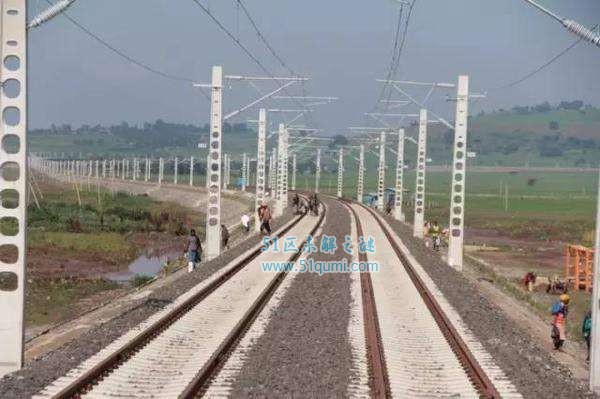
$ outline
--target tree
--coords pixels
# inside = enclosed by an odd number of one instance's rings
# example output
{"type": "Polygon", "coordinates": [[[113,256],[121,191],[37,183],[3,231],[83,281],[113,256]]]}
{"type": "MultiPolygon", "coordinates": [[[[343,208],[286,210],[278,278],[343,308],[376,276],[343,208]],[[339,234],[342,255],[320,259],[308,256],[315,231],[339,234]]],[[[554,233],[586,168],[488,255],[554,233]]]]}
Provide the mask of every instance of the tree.
{"type": "Polygon", "coordinates": [[[558,130],[559,128],[559,123],[556,121],[551,121],[549,124],[549,129],[552,130],[558,130]]]}
{"type": "Polygon", "coordinates": [[[347,138],[343,135],[337,134],[339,135],[334,136],[332,140],[332,144],[335,146],[341,146],[349,144],[347,138]]]}

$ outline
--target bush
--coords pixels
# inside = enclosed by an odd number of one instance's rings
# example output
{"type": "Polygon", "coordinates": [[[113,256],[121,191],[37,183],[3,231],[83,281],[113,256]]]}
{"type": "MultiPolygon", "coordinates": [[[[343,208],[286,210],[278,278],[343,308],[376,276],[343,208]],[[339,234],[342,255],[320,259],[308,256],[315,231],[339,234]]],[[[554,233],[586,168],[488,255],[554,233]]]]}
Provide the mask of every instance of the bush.
{"type": "Polygon", "coordinates": [[[146,275],[137,274],[130,280],[130,284],[134,287],[139,287],[144,285],[153,280],[153,277],[146,275]]]}

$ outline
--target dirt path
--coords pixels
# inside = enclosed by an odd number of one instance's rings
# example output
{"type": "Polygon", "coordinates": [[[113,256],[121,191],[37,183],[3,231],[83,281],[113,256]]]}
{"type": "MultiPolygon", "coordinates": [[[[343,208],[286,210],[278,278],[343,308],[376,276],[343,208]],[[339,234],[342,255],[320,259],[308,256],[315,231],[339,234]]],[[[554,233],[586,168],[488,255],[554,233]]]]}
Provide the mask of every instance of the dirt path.
{"type": "Polygon", "coordinates": [[[543,343],[542,345],[555,360],[569,368],[575,378],[586,384],[589,377],[589,372],[586,360],[586,353],[585,348],[581,344],[571,341],[567,341],[563,351],[557,351],[553,350],[550,338],[550,326],[549,322],[536,315],[535,310],[529,308],[527,304],[507,294],[497,287],[491,282],[484,279],[479,279],[480,275],[475,268],[469,265],[468,259],[474,260],[491,268],[492,266],[480,259],[467,254],[466,270],[465,276],[475,284],[486,298],[502,309],[506,316],[524,329],[538,342],[543,343]]]}

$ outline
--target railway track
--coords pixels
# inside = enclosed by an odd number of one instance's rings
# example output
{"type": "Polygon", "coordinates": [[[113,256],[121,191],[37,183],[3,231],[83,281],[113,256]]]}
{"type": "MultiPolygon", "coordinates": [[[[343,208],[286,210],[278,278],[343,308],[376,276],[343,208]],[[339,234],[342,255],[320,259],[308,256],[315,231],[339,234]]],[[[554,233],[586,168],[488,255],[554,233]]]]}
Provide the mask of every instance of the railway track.
{"type": "MultiPolygon", "coordinates": [[[[261,261],[293,261],[301,254],[263,253],[260,244],[239,257],[223,270],[180,297],[174,303],[152,317],[47,387],[36,398],[65,398],[82,397],[91,398],[124,397],[146,398],[169,397],[193,398],[202,390],[231,350],[251,325],[286,276],[286,272],[264,273],[260,267],[261,261]]],[[[276,233],[280,237],[287,235],[301,237],[314,233],[322,223],[325,215],[325,209],[318,220],[302,215],[276,233]]]]}
{"type": "Polygon", "coordinates": [[[371,396],[376,398],[393,397],[421,397],[425,398],[448,397],[520,398],[521,396],[472,336],[464,331],[458,331],[455,325],[459,316],[454,313],[450,319],[446,310],[450,305],[444,301],[444,308],[440,304],[440,292],[433,293],[433,282],[424,282],[424,271],[417,269],[407,250],[401,246],[389,227],[375,211],[362,205],[344,202],[355,218],[358,236],[370,236],[375,239],[377,247],[374,254],[359,254],[359,261],[377,261],[381,267],[378,273],[361,273],[363,315],[369,367],[371,396]],[[476,347],[476,355],[470,347],[476,347]],[[479,362],[485,363],[486,371],[479,362]],[[468,344],[462,336],[467,336],[468,344]]]}

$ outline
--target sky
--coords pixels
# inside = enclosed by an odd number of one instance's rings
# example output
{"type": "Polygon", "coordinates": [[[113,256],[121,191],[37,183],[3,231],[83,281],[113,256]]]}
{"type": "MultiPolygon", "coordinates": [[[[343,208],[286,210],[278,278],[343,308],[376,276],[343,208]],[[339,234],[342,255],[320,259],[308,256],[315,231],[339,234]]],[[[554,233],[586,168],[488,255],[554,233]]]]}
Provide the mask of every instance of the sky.
{"type": "MultiPolygon", "coordinates": [[[[487,92],[487,97],[472,103],[471,113],[522,105],[578,99],[600,107],[600,48],[583,42],[551,66],[520,85],[504,90],[490,90],[516,80],[543,64],[577,39],[556,21],[534,9],[522,0],[416,0],[398,72],[397,78],[430,82],[456,82],[458,74],[469,74],[472,93],[487,92]]],[[[376,79],[385,77],[390,63],[399,2],[392,0],[244,0],[245,4],[263,33],[278,53],[295,72],[311,79],[305,86],[310,95],[340,97],[335,103],[318,107],[309,120],[313,125],[324,130],[324,134],[345,134],[349,126],[361,126],[367,123],[364,113],[373,110],[382,86],[376,79]]],[[[51,124],[110,124],[124,121],[134,124],[161,119],[166,121],[204,124],[209,118],[209,103],[191,83],[165,79],[148,72],[119,57],[89,37],[60,15],[29,34],[29,122],[31,128],[47,127],[51,124]]],[[[167,73],[188,78],[201,83],[210,82],[211,65],[222,65],[225,74],[259,76],[266,74],[226,36],[192,0],[78,0],[67,13],[77,21],[129,56],[167,73]]],[[[243,13],[237,11],[236,0],[201,0],[276,77],[288,74],[260,42],[243,13]]],[[[557,13],[589,26],[600,24],[600,0],[538,0],[557,13]]],[[[258,96],[248,84],[239,82],[226,85],[224,93],[225,112],[239,108],[258,96]]],[[[452,120],[453,104],[445,100],[450,91],[436,91],[432,97],[432,109],[452,120]]],[[[46,0],[29,0],[29,12],[33,15],[47,7],[46,0]]],[[[240,122],[257,118],[258,108],[253,108],[231,121],[240,122]]],[[[296,104],[279,100],[266,103],[267,108],[297,108],[296,104]]],[[[270,82],[260,84],[261,91],[273,89],[270,82]]],[[[412,95],[423,96],[422,89],[410,88],[412,95]]],[[[301,95],[301,85],[286,94],[301,95]]]]}

